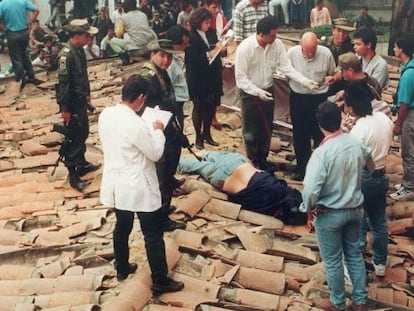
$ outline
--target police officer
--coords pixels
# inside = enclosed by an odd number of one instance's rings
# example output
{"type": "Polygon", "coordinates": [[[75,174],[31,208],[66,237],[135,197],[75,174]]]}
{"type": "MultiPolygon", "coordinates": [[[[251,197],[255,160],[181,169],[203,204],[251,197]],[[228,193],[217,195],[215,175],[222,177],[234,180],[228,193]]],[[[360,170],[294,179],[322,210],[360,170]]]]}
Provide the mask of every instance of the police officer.
{"type": "Polygon", "coordinates": [[[150,58],[140,69],[139,74],[149,81],[149,89],[146,100],[146,105],[150,107],[159,106],[160,109],[169,111],[173,113],[170,121],[165,128],[164,132],[166,139],[163,157],[156,163],[157,174],[161,193],[163,214],[165,217],[161,223],[165,231],[172,231],[176,229],[185,229],[185,224],[173,221],[168,218],[173,191],[177,186],[174,176],[177,168],[180,156],[182,143],[181,140],[183,136],[180,130],[181,126],[177,120],[176,114],[177,110],[173,86],[166,70],[170,65],[172,61],[172,54],[179,53],[179,51],[174,50],[172,41],[168,40],[153,40],[146,46],[150,54],[150,58]]]}
{"type": "Polygon", "coordinates": [[[330,49],[334,57],[336,64],[338,64],[338,59],[339,55],[349,52],[354,52],[353,45],[349,36],[349,33],[356,30],[352,22],[345,18],[338,18],[333,20],[332,31],[332,37],[324,38],[322,36],[321,44],[324,45],[330,49]]]}
{"type": "Polygon", "coordinates": [[[93,164],[86,161],[84,155],[86,151],[86,147],[85,142],[89,134],[89,127],[87,109],[90,104],[90,89],[88,77],[86,59],[83,47],[88,41],[90,37],[98,32],[98,29],[90,26],[87,20],[74,19],[66,28],[70,38],[67,45],[62,49],[58,57],[58,84],[56,88],[57,101],[60,107],[67,132],[65,139],[65,147],[61,152],[64,159],[65,166],[68,168],[70,185],[76,190],[81,191],[87,187],[87,184],[79,178],[87,173],[98,169],[101,164],[93,164]]]}

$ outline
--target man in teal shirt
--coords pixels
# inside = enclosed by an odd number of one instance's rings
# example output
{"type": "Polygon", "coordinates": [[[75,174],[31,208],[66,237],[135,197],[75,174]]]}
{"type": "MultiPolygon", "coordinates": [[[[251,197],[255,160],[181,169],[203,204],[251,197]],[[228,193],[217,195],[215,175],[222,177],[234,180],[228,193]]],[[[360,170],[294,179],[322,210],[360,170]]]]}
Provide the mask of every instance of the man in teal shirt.
{"type": "Polygon", "coordinates": [[[23,88],[26,83],[31,83],[38,84],[43,82],[35,78],[31,61],[28,52],[29,38],[30,28],[33,22],[39,16],[39,10],[30,0],[4,0],[0,2],[0,18],[7,30],[6,36],[9,54],[15,73],[15,80],[21,83],[21,88],[23,88]],[[32,12],[29,21],[27,21],[26,11],[32,12]],[[25,75],[29,76],[27,80],[25,80],[25,75]]]}
{"type": "Polygon", "coordinates": [[[413,58],[414,46],[414,38],[405,36],[396,40],[394,47],[395,56],[399,58],[403,64],[401,75],[398,87],[396,104],[399,109],[398,117],[395,123],[393,131],[394,135],[401,135],[401,152],[403,160],[403,177],[401,186],[397,191],[389,196],[396,200],[406,200],[414,197],[414,62],[413,58]]]}

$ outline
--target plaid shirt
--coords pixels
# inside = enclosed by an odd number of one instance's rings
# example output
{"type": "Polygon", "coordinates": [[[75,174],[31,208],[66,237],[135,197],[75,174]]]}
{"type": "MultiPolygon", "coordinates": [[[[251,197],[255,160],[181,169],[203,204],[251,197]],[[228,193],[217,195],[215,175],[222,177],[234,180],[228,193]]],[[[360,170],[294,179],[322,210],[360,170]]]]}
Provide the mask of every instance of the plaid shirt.
{"type": "Polygon", "coordinates": [[[256,33],[256,27],[257,23],[260,19],[269,15],[268,11],[268,7],[267,0],[258,5],[257,10],[251,5],[250,0],[241,0],[236,6],[233,13],[233,29],[236,42],[237,41],[241,41],[251,35],[256,33]]]}

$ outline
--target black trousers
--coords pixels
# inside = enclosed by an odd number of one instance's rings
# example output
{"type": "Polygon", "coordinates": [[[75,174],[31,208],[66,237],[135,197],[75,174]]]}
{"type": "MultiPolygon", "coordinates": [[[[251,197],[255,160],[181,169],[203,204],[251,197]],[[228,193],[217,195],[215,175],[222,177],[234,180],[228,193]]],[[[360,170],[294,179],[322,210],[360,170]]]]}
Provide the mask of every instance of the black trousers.
{"type": "Polygon", "coordinates": [[[327,93],[317,95],[303,94],[296,93],[292,91],[290,95],[290,113],[293,126],[293,140],[297,163],[297,173],[304,175],[305,173],[307,163],[311,155],[311,139],[313,139],[315,149],[323,139],[323,135],[319,127],[316,115],[318,107],[318,105],[327,99],[327,93]]]}
{"type": "Polygon", "coordinates": [[[242,133],[246,149],[247,157],[253,162],[265,162],[269,152],[272,132],[272,128],[274,105],[274,101],[263,101],[259,98],[240,91],[242,123],[242,133]]]}
{"type": "Polygon", "coordinates": [[[78,113],[73,113],[70,121],[68,127],[69,136],[67,141],[68,143],[64,150],[64,162],[65,166],[69,168],[78,166],[85,162],[86,143],[89,133],[89,124],[86,106],[86,104],[82,103],[82,107],[78,113]]]}
{"type": "Polygon", "coordinates": [[[15,32],[7,31],[6,35],[9,54],[15,73],[15,80],[19,81],[24,79],[26,74],[30,79],[34,79],[34,73],[31,61],[29,55],[28,47],[29,41],[29,34],[26,30],[15,32]]]}
{"type": "MultiPolygon", "coordinates": [[[[146,252],[150,268],[151,268],[153,284],[161,284],[166,282],[168,270],[165,254],[165,246],[163,238],[163,230],[159,224],[160,210],[152,212],[137,212],[136,214],[140,221],[141,228],[144,238],[146,252]]],[[[129,266],[129,248],[128,239],[133,227],[134,217],[134,212],[115,209],[116,219],[117,220],[113,234],[113,242],[115,258],[115,265],[118,273],[127,274],[129,266]]]]}
{"type": "Polygon", "coordinates": [[[161,159],[156,162],[156,168],[159,185],[162,201],[162,205],[161,209],[167,213],[171,203],[173,191],[175,187],[174,177],[178,164],[181,153],[181,147],[175,142],[171,139],[167,138],[163,155],[161,159]]]}

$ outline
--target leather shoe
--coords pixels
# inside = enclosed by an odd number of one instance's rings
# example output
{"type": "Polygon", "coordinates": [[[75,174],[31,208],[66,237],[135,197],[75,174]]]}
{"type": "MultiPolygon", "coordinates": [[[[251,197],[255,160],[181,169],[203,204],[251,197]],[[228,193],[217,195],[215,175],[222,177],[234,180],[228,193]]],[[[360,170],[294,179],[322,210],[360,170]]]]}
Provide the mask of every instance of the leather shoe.
{"type": "Polygon", "coordinates": [[[38,85],[43,83],[45,82],[41,80],[36,78],[30,78],[25,81],[26,84],[31,83],[31,84],[38,85]]]}
{"type": "Polygon", "coordinates": [[[69,178],[69,182],[71,186],[71,187],[81,192],[85,189],[87,188],[88,184],[80,179],[79,177],[71,177],[69,178]]]}
{"type": "Polygon", "coordinates": [[[172,292],[176,292],[182,290],[184,287],[184,283],[179,281],[176,281],[170,278],[167,278],[165,282],[160,283],[156,283],[152,285],[152,290],[155,297],[164,293],[172,292]]]}
{"type": "Polygon", "coordinates": [[[340,311],[340,309],[333,305],[330,300],[329,298],[314,298],[313,301],[314,306],[315,306],[326,311],[340,311]]]}
{"type": "Polygon", "coordinates": [[[356,311],[368,311],[368,308],[366,304],[360,304],[352,303],[351,308],[351,310],[356,311]]]}
{"type": "Polygon", "coordinates": [[[185,183],[186,179],[184,178],[178,179],[174,177],[173,180],[173,182],[176,188],[179,188],[180,187],[185,183]]]}
{"type": "Polygon", "coordinates": [[[138,266],[136,263],[130,263],[126,273],[122,273],[118,272],[117,275],[117,277],[118,281],[122,281],[126,279],[128,276],[128,275],[133,273],[137,270],[138,266]]]}
{"type": "Polygon", "coordinates": [[[178,187],[174,189],[173,192],[172,196],[175,197],[184,196],[182,195],[186,195],[188,194],[188,190],[187,192],[186,190],[179,187],[178,187]]]}
{"type": "Polygon", "coordinates": [[[186,224],[184,223],[174,221],[168,218],[168,220],[164,223],[163,227],[163,231],[165,232],[169,232],[177,230],[177,229],[184,230],[186,229],[186,224]]]}
{"type": "Polygon", "coordinates": [[[195,144],[196,148],[200,150],[204,149],[204,144],[202,139],[197,138],[195,144]]]}
{"type": "Polygon", "coordinates": [[[299,181],[303,181],[304,177],[304,174],[297,172],[293,174],[291,178],[293,180],[299,181]]]}
{"type": "Polygon", "coordinates": [[[101,164],[94,164],[87,162],[85,162],[87,163],[77,167],[77,172],[79,176],[83,176],[90,172],[95,171],[101,167],[101,164]]]}
{"type": "Polygon", "coordinates": [[[213,146],[218,146],[220,145],[216,142],[210,137],[203,139],[206,140],[204,141],[213,146]]]}

